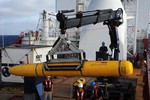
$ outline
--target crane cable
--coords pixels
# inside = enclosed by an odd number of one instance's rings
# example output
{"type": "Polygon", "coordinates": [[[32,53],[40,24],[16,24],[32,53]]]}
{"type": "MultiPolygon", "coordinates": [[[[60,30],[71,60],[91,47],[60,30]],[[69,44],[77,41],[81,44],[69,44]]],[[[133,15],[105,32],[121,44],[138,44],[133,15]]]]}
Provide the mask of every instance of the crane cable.
{"type": "Polygon", "coordinates": [[[14,64],[13,60],[11,58],[5,48],[3,50],[5,51],[6,55],[5,56],[9,58],[10,61],[14,64]]]}
{"type": "MultiPolygon", "coordinates": [[[[33,49],[37,55],[38,55],[37,51],[34,49],[33,49]]],[[[41,64],[41,62],[42,62],[40,57],[39,59],[41,64]]]]}
{"type": "MultiPolygon", "coordinates": [[[[17,63],[23,59],[26,55],[26,54],[24,56],[16,62],[17,63]]],[[[27,54],[28,54],[33,50],[30,50],[27,54]]]]}

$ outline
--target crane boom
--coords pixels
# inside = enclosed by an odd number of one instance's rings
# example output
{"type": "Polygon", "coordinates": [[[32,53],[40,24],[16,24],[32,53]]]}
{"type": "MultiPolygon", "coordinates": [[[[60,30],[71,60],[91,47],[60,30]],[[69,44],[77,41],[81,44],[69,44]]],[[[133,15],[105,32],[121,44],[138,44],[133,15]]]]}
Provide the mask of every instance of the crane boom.
{"type": "MultiPolygon", "coordinates": [[[[118,25],[122,24],[123,20],[123,11],[120,7],[119,9],[113,11],[112,9],[102,10],[87,11],[85,12],[77,12],[79,13],[75,14],[75,17],[71,18],[73,17],[69,18],[70,17],[65,15],[67,12],[64,13],[63,11],[61,12],[59,11],[57,15],[57,19],[60,23],[60,29],[63,30],[64,30],[75,27],[79,28],[79,27],[91,24],[94,24],[102,22],[105,24],[113,23],[114,26],[120,26],[118,25]]],[[[64,34],[63,32],[62,34],[64,34]]]]}

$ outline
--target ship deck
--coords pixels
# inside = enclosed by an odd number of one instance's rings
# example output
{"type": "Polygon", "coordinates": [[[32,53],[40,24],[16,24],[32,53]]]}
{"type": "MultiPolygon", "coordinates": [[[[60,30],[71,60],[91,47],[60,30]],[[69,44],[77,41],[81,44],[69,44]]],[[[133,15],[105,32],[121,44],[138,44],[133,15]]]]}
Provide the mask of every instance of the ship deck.
{"type": "Polygon", "coordinates": [[[143,78],[141,73],[141,69],[134,69],[134,72],[132,76],[130,76],[138,79],[137,82],[136,91],[135,100],[144,100],[143,97],[143,78]]]}
{"type": "MultiPolygon", "coordinates": [[[[53,79],[54,83],[54,87],[53,100],[71,100],[72,98],[72,86],[73,86],[72,84],[81,77],[58,77],[55,79],[53,79]]],[[[23,87],[21,86],[9,86],[1,88],[0,93],[1,100],[22,100],[23,98],[24,93],[23,92],[23,87]]],[[[141,69],[134,69],[134,72],[132,76],[129,76],[135,78],[139,79],[137,81],[136,91],[135,100],[144,100],[143,97],[143,87],[142,82],[143,84],[142,80],[143,80],[141,73],[141,69]]],[[[87,84],[88,86],[90,82],[94,80],[94,78],[90,77],[85,77],[87,84]]]]}

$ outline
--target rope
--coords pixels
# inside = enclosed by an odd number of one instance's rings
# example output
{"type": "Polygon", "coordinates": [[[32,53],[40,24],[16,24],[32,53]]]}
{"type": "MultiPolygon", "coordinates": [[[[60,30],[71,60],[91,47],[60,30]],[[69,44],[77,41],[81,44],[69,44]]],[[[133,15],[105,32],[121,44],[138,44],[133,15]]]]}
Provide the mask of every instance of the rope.
{"type": "MultiPolygon", "coordinates": [[[[37,51],[34,49],[33,49],[36,53],[38,55],[37,51]]],[[[39,58],[40,62],[42,62],[41,59],[42,58],[39,58]]]]}
{"type": "Polygon", "coordinates": [[[7,55],[6,55],[10,60],[14,65],[14,63],[12,59],[11,59],[6,50],[5,48],[4,50],[7,55]]]}
{"type": "Polygon", "coordinates": [[[36,29],[36,31],[37,31],[40,25],[41,18],[41,14],[40,14],[38,22],[36,29]]]}
{"type": "MultiPolygon", "coordinates": [[[[17,63],[23,59],[26,55],[26,54],[24,56],[16,62],[17,63]]],[[[33,50],[30,50],[27,54],[28,54],[33,50]]]]}

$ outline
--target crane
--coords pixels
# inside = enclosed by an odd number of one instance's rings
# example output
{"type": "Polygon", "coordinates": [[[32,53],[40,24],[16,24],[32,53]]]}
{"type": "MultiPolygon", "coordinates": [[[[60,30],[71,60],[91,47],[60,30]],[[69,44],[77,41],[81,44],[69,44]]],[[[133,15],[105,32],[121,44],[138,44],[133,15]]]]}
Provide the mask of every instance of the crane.
{"type": "MultiPolygon", "coordinates": [[[[75,27],[78,28],[82,26],[88,25],[91,24],[96,24],[102,22],[103,22],[103,24],[108,26],[111,43],[109,47],[113,52],[114,50],[113,55],[114,53],[113,58],[114,60],[118,60],[119,48],[118,34],[116,28],[116,27],[120,26],[123,22],[123,11],[120,7],[119,9],[113,11],[112,9],[98,10],[91,11],[79,12],[72,18],[73,17],[69,18],[70,17],[64,14],[72,12],[70,11],[59,11],[57,15],[57,19],[60,23],[61,35],[56,42],[53,47],[53,51],[52,49],[49,54],[52,55],[54,54],[54,52],[58,54],[57,49],[59,45],[60,48],[60,42],[62,45],[62,41],[67,41],[64,35],[67,29],[75,27]]],[[[75,46],[73,46],[76,51],[73,52],[81,52],[75,48],[75,46]]],[[[73,44],[65,42],[69,45],[73,45],[73,44]]],[[[61,52],[62,54],[62,51],[61,52]]]]}
{"type": "Polygon", "coordinates": [[[59,38],[56,41],[46,57],[47,61],[43,63],[27,64],[19,65],[9,68],[3,68],[2,71],[3,75],[7,77],[11,74],[17,75],[20,76],[128,76],[132,74],[133,72],[133,68],[131,62],[123,60],[122,61],[118,61],[119,50],[118,35],[116,28],[116,27],[120,26],[123,22],[123,10],[120,8],[116,10],[109,9],[101,10],[88,11],[84,12],[79,12],[74,15],[72,14],[68,14],[73,11],[59,11],[57,15],[56,16],[57,19],[60,23],[60,29],[61,33],[59,38]],[[79,50],[77,46],[71,42],[65,37],[67,29],[75,27],[78,28],[87,25],[101,23],[99,22],[103,22],[103,24],[108,26],[110,38],[111,41],[110,48],[113,52],[113,58],[111,61],[105,60],[107,61],[87,61],[85,52],[83,50],[79,50]],[[97,73],[94,72],[97,71],[97,73]]]}

